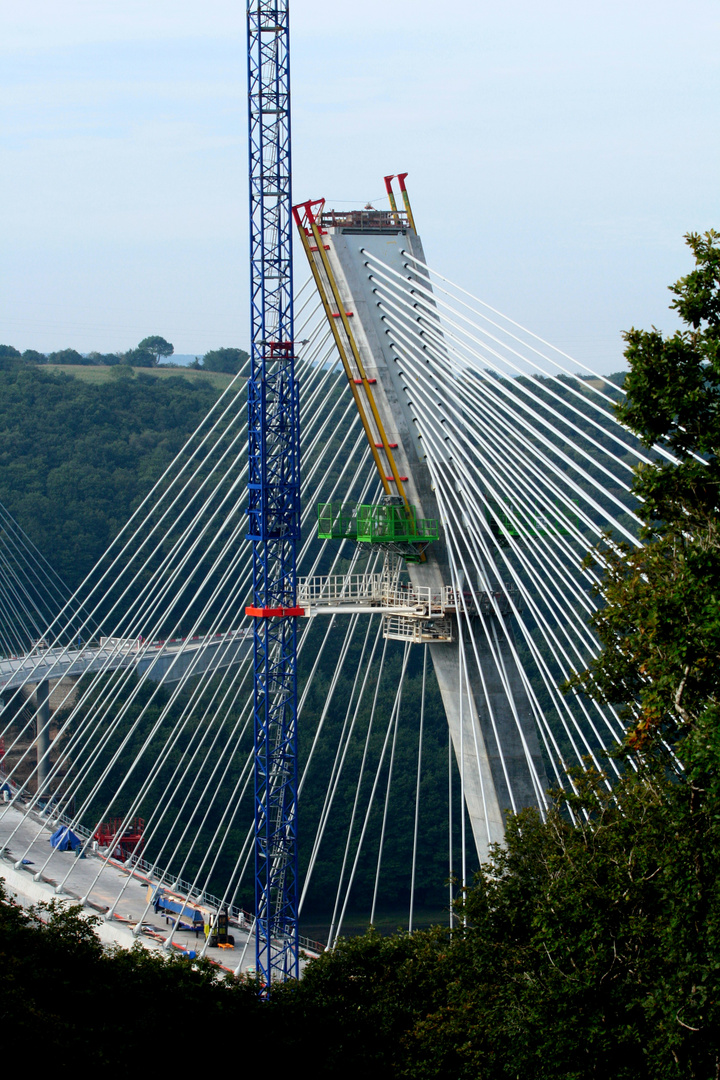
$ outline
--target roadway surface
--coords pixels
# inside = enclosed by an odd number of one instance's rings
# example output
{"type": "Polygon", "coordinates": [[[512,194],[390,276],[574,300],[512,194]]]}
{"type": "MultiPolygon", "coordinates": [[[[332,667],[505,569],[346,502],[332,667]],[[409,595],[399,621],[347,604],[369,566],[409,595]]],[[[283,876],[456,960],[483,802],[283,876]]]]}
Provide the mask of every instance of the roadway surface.
{"type": "MultiPolygon", "coordinates": [[[[177,929],[168,943],[172,930],[172,919],[154,911],[149,901],[153,886],[161,883],[158,878],[88,852],[87,857],[80,859],[71,851],[62,852],[52,848],[50,840],[53,829],[51,825],[8,804],[0,807],[0,877],[4,878],[9,896],[25,907],[55,901],[68,905],[84,900],[87,916],[100,916],[101,921],[96,930],[105,945],[131,948],[137,942],[154,952],[201,953],[205,944],[203,931],[197,934],[192,930],[177,929]],[[60,894],[56,890],[68,876],[60,894]],[[102,874],[95,880],[104,863],[102,874]]],[[[234,939],[234,947],[207,947],[205,956],[230,973],[255,971],[255,943],[251,928],[251,918],[243,914],[231,920],[230,933],[234,939]]],[[[218,910],[193,900],[192,904],[210,923],[218,910]]],[[[184,902],[187,898],[175,890],[167,890],[169,896],[184,902]]]]}

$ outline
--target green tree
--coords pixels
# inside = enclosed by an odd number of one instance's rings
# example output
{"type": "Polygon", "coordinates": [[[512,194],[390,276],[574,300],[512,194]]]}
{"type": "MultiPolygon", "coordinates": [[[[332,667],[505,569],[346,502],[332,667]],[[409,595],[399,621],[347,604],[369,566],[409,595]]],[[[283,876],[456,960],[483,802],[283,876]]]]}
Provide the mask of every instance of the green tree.
{"type": "Polygon", "coordinates": [[[46,355],[36,350],[28,349],[22,353],[22,359],[27,363],[34,363],[38,364],[43,363],[47,363],[48,359],[46,355]]]}
{"type": "Polygon", "coordinates": [[[159,335],[152,335],[144,339],[138,344],[137,349],[150,353],[154,358],[154,363],[158,364],[162,358],[166,358],[170,356],[174,353],[174,346],[159,335]]]}
{"type": "Polygon", "coordinates": [[[237,374],[248,358],[248,352],[238,348],[228,347],[209,351],[203,356],[202,367],[207,370],[232,374],[237,374]]]}
{"type": "Polygon", "coordinates": [[[602,643],[602,654],[574,683],[601,699],[622,705],[633,725],[628,741],[636,747],[659,735],[674,742],[692,735],[683,752],[691,755],[702,748],[711,771],[720,764],[719,726],[720,676],[720,535],[718,528],[720,494],[720,236],[714,230],[703,235],[689,234],[686,239],[695,257],[695,269],[670,287],[676,298],[672,303],[686,327],[665,338],[657,331],[632,330],[625,334],[630,371],[625,383],[626,399],[615,408],[618,416],[649,447],[660,442],[673,454],[638,467],[633,488],[641,500],[638,512],[644,522],[644,546],[637,549],[607,541],[593,556],[606,572],[601,591],[604,605],[592,621],[602,643]]]}
{"type": "Polygon", "coordinates": [[[93,929],[100,919],[84,914],[80,906],[64,907],[57,902],[26,912],[8,900],[0,882],[0,995],[7,1032],[13,1031],[2,1052],[6,1069],[23,1062],[31,1045],[36,1068],[77,1069],[78,1059],[86,1066],[116,1067],[120,1054],[138,1058],[162,1031],[167,1042],[162,1059],[169,1068],[187,1067],[188,1031],[220,1033],[212,1061],[224,1071],[237,1063],[235,1041],[227,1037],[228,1031],[244,1033],[249,1043],[247,1066],[256,1072],[264,1053],[256,1038],[263,1029],[263,1009],[252,982],[222,978],[207,961],[190,962],[180,955],[164,958],[140,948],[105,950],[93,929]]]}
{"type": "Polygon", "coordinates": [[[48,354],[48,363],[54,364],[77,365],[88,365],[92,364],[92,360],[84,356],[72,348],[68,348],[48,354]]]}
{"type": "Polygon", "coordinates": [[[139,348],[129,350],[120,356],[120,363],[126,366],[137,367],[152,367],[156,365],[157,359],[155,355],[148,350],[139,348]]]}
{"type": "Polygon", "coordinates": [[[104,354],[97,351],[93,351],[88,354],[88,358],[94,365],[113,366],[120,364],[120,354],[116,353],[104,354]]]}

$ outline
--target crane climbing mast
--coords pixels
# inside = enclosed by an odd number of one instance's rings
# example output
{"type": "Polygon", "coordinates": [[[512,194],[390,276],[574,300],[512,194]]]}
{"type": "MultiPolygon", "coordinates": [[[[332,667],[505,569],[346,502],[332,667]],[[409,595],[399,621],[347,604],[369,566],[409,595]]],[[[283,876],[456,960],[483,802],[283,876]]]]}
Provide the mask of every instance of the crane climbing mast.
{"type": "Polygon", "coordinates": [[[251,366],[248,384],[249,498],[249,535],[253,550],[253,603],[245,610],[254,620],[255,834],[256,970],[267,994],[274,980],[298,976],[297,871],[297,720],[296,635],[296,547],[300,534],[300,452],[298,387],[295,379],[291,211],[291,163],[288,1],[250,0],[247,13],[248,31],[251,308],[251,366]]]}

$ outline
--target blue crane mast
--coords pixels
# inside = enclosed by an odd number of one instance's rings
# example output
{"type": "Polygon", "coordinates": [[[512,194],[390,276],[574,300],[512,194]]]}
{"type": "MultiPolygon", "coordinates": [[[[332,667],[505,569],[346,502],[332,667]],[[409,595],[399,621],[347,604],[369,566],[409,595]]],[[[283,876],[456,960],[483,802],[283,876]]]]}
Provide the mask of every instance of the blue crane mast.
{"type": "Polygon", "coordinates": [[[249,495],[249,535],[253,551],[253,602],[245,611],[254,619],[255,851],[256,969],[265,994],[269,994],[272,982],[298,976],[297,767],[297,616],[303,612],[296,605],[296,549],[300,536],[300,446],[298,385],[295,378],[292,255],[289,35],[289,1],[248,0],[248,40],[251,304],[251,367],[248,385],[249,495]]]}

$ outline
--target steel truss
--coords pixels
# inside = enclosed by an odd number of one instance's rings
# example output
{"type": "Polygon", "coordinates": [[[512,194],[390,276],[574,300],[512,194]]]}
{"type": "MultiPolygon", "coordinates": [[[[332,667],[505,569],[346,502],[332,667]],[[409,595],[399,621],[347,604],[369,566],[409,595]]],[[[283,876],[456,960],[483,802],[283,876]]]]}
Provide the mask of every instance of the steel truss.
{"type": "Polygon", "coordinates": [[[248,386],[249,492],[249,535],[253,549],[253,605],[246,610],[254,619],[255,838],[256,968],[266,995],[274,980],[298,977],[297,799],[296,546],[300,536],[300,451],[298,387],[295,379],[291,215],[291,163],[288,1],[249,0],[248,27],[251,301],[252,353],[248,386]]]}

